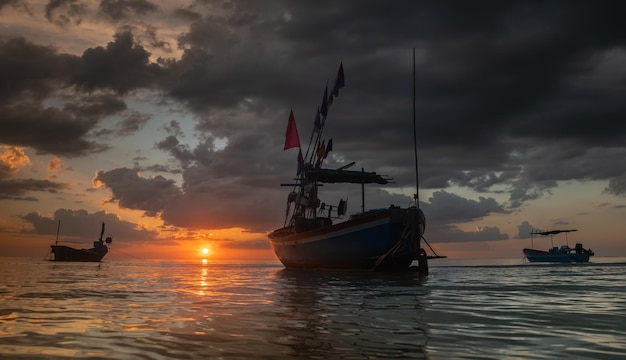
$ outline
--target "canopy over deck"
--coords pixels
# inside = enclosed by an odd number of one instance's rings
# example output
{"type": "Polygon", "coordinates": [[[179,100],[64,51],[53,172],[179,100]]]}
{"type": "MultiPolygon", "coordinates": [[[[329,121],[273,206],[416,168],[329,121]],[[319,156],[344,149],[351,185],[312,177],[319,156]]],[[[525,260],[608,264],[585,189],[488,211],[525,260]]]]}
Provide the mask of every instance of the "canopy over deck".
{"type": "Polygon", "coordinates": [[[572,232],[577,231],[576,229],[573,229],[569,230],[557,230],[543,231],[539,231],[533,232],[530,234],[547,235],[555,235],[561,233],[572,232]]]}
{"type": "Polygon", "coordinates": [[[367,184],[375,183],[380,184],[388,184],[392,179],[383,177],[375,172],[371,172],[337,169],[310,168],[305,170],[305,175],[308,180],[325,183],[344,183],[367,184]]]}

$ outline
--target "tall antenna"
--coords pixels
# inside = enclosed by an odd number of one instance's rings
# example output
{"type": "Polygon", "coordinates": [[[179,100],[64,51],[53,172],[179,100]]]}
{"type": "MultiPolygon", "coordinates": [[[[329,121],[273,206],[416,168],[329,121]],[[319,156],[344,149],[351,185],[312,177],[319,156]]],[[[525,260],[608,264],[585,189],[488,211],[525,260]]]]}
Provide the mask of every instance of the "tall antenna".
{"type": "Polygon", "coordinates": [[[416,81],[415,76],[416,78],[415,63],[415,48],[413,48],[413,132],[414,148],[415,170],[416,192],[414,196],[416,204],[416,208],[419,208],[419,194],[418,196],[419,188],[418,164],[417,147],[416,122],[416,87],[415,85],[416,81]]]}
{"type": "Polygon", "coordinates": [[[56,238],[55,243],[55,245],[58,245],[58,239],[60,228],[61,221],[59,219],[58,225],[56,238]]]}

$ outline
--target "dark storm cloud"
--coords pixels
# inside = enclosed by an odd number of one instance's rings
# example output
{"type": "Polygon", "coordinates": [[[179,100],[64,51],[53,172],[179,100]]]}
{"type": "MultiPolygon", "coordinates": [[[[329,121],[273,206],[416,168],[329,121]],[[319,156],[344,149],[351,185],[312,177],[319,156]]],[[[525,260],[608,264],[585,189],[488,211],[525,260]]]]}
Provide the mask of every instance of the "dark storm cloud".
{"type": "MultiPolygon", "coordinates": [[[[284,201],[283,193],[277,186],[275,191],[264,189],[255,193],[251,196],[249,191],[254,191],[255,187],[245,184],[241,184],[236,175],[219,176],[213,169],[199,165],[185,169],[183,175],[187,181],[184,193],[172,181],[160,176],[149,178],[142,177],[134,170],[123,168],[106,171],[99,171],[94,178],[95,184],[101,184],[108,188],[113,194],[110,201],[115,201],[123,208],[143,211],[149,216],[158,216],[168,224],[185,228],[208,229],[219,229],[239,227],[244,229],[258,231],[268,231],[268,224],[276,224],[281,218],[274,212],[266,209],[282,208],[284,201]]],[[[253,179],[255,174],[249,174],[253,179]]]]}
{"type": "MultiPolygon", "coordinates": [[[[482,197],[482,205],[491,204],[493,212],[504,212],[520,207],[524,202],[548,195],[560,180],[610,179],[624,173],[624,167],[614,167],[602,149],[588,150],[589,146],[604,142],[617,146],[624,138],[624,123],[617,122],[612,114],[624,114],[626,110],[617,96],[625,85],[613,79],[607,88],[602,81],[613,68],[614,58],[626,58],[615,46],[623,49],[624,27],[614,15],[617,9],[601,9],[597,14],[591,3],[575,3],[564,12],[559,1],[532,5],[485,2],[475,4],[451,2],[414,4],[402,3],[356,6],[348,1],[325,6],[285,6],[291,20],[261,12],[256,15],[225,19],[206,18],[193,24],[179,39],[180,44],[188,48],[180,61],[169,65],[170,79],[179,79],[170,93],[200,113],[211,106],[232,106],[247,96],[292,101],[303,139],[309,130],[325,81],[332,84],[334,68],[339,60],[344,60],[349,83],[333,106],[326,129],[328,136],[335,138],[336,152],[372,169],[385,168],[392,172],[399,186],[411,185],[413,173],[404,167],[411,162],[411,138],[408,134],[410,117],[410,47],[417,47],[417,108],[421,187],[435,189],[456,185],[484,193],[509,193],[508,210],[492,198],[482,197]],[[276,41],[281,44],[274,53],[259,51],[243,39],[237,29],[250,29],[268,44],[276,41]],[[241,46],[255,54],[240,65],[240,57],[224,67],[224,52],[231,54],[241,46]],[[601,18],[608,22],[604,29],[581,29],[580,23],[597,23],[601,18]],[[558,149],[567,144],[570,154],[557,155],[549,144],[558,149]],[[270,78],[270,82],[259,92],[255,84],[270,78]],[[597,116],[605,127],[593,125],[597,116]],[[530,145],[537,141],[542,152],[530,145]],[[393,19],[393,26],[381,19],[393,19]]],[[[458,207],[453,212],[436,212],[457,203],[451,197],[433,199],[434,220],[464,222],[479,219],[469,207],[458,207]]],[[[171,149],[188,165],[193,151],[178,139],[170,138],[171,149]]],[[[220,132],[234,124],[204,117],[197,128],[220,132]]],[[[491,239],[506,238],[495,229],[491,239]]],[[[230,153],[214,154],[215,163],[230,153]]],[[[617,185],[610,191],[620,191],[617,185]]]]}
{"type": "Polygon", "coordinates": [[[67,102],[64,107],[65,110],[74,114],[79,117],[96,119],[118,113],[126,109],[126,104],[119,97],[112,95],[100,95],[96,94],[79,100],[79,102],[67,102]]]}
{"type": "Polygon", "coordinates": [[[121,121],[117,125],[114,129],[103,129],[98,131],[94,133],[94,137],[98,138],[103,137],[112,136],[110,135],[120,136],[124,137],[133,134],[142,129],[145,124],[149,121],[150,117],[149,115],[141,114],[136,112],[132,112],[127,115],[123,116],[121,121]]]}
{"type": "Polygon", "coordinates": [[[24,97],[40,100],[48,96],[60,83],[65,84],[71,75],[72,68],[78,66],[78,59],[72,56],[58,54],[54,49],[34,44],[23,38],[16,38],[8,39],[0,38],[0,71],[3,80],[0,84],[0,104],[10,103],[24,97]]]}
{"type": "Polygon", "coordinates": [[[625,196],[626,194],[626,175],[622,175],[622,176],[611,178],[608,185],[605,189],[604,192],[610,194],[621,196],[625,196]]]}
{"type": "Polygon", "coordinates": [[[114,21],[120,21],[132,15],[142,15],[156,11],[158,7],[149,1],[143,0],[101,0],[99,7],[99,11],[114,21]]]}
{"type": "Polygon", "coordinates": [[[154,145],[155,147],[160,150],[164,151],[170,154],[173,158],[177,160],[183,169],[188,167],[190,162],[196,158],[193,153],[190,149],[188,145],[180,143],[176,136],[170,135],[163,140],[154,145]]]}
{"type": "Polygon", "coordinates": [[[175,199],[181,196],[180,190],[176,186],[173,180],[168,180],[161,176],[156,176],[148,179],[142,177],[134,170],[122,168],[106,171],[98,171],[94,179],[94,183],[103,185],[111,190],[112,194],[110,201],[115,201],[123,208],[141,210],[150,216],[155,216],[162,211],[175,199]]]}
{"type": "Polygon", "coordinates": [[[23,146],[30,146],[42,154],[47,153],[68,156],[77,156],[106,150],[108,146],[83,138],[95,125],[92,118],[78,118],[73,112],[55,108],[41,108],[39,103],[33,103],[24,102],[16,106],[2,108],[4,117],[0,120],[0,142],[7,144],[23,146]]]}
{"type": "Polygon", "coordinates": [[[171,45],[170,43],[159,38],[157,34],[157,30],[154,26],[148,25],[143,32],[143,37],[150,47],[160,49],[167,53],[171,53],[172,51],[171,45]]]}
{"type": "Polygon", "coordinates": [[[500,213],[505,214],[509,212],[500,204],[491,198],[479,197],[478,201],[464,198],[455,194],[444,191],[438,191],[433,193],[432,198],[428,199],[428,203],[422,205],[423,210],[429,214],[429,221],[436,222],[440,221],[444,223],[447,222],[462,223],[480,219],[494,213],[500,213]]]}
{"type": "MultiPolygon", "coordinates": [[[[564,12],[560,3],[548,2],[533,5],[485,2],[477,3],[443,3],[415,4],[414,10],[398,11],[401,6],[372,6],[372,13],[383,14],[392,12],[395,26],[382,30],[383,23],[373,16],[365,6],[354,9],[360,16],[346,19],[349,5],[336,5],[330,17],[320,23],[321,8],[314,9],[304,22],[294,21],[284,27],[284,35],[293,39],[307,37],[316,27],[334,29],[324,23],[347,24],[327,36],[321,36],[302,43],[317,49],[323,48],[316,41],[325,42],[326,46],[341,46],[357,52],[365,51],[363,47],[388,48],[390,56],[401,56],[398,47],[405,41],[416,45],[418,54],[417,83],[419,134],[422,146],[427,146],[425,153],[428,177],[438,177],[433,161],[452,159],[444,168],[472,171],[479,156],[447,156],[470,148],[481,155],[492,152],[491,161],[482,161],[485,167],[501,167],[513,149],[506,141],[512,137],[539,138],[547,141],[574,138],[579,146],[586,146],[600,140],[619,145],[623,139],[625,122],[616,120],[612,114],[623,114],[625,109],[614,87],[590,89],[584,85],[598,71],[602,71],[601,60],[613,52],[615,46],[624,48],[624,25],[618,18],[618,3],[603,4],[597,11],[591,3],[575,3],[564,12]],[[607,21],[604,25],[589,29],[578,25],[607,21]],[[430,156],[429,148],[436,148],[439,156],[430,156]],[[582,95],[592,102],[580,102],[582,95]],[[596,116],[601,126],[594,125],[596,116]]],[[[393,60],[382,54],[363,60],[348,69],[358,87],[361,78],[367,78],[378,86],[359,86],[360,98],[365,94],[366,103],[376,104],[365,109],[387,114],[386,126],[408,116],[394,116],[398,111],[386,106],[401,91],[402,76],[410,77],[410,70],[405,67],[389,67],[393,60]],[[375,74],[364,76],[363,65],[376,70],[375,74]],[[386,91],[369,95],[368,91],[381,91],[386,91]],[[377,111],[374,106],[384,107],[377,111]]],[[[478,171],[467,174],[453,171],[443,179],[463,179],[464,184],[481,183],[479,189],[486,189],[485,175],[478,171]]],[[[364,114],[359,120],[359,127],[373,130],[383,121],[364,114]]],[[[394,135],[377,137],[381,149],[391,144],[394,135]]],[[[298,19],[299,12],[294,11],[294,19],[298,19]]]]}
{"type": "Polygon", "coordinates": [[[45,14],[47,20],[60,26],[66,26],[70,24],[79,25],[86,11],[86,7],[80,0],[52,0],[46,5],[45,14]]]}
{"type": "Polygon", "coordinates": [[[5,179],[0,181],[0,199],[27,200],[32,201],[36,201],[37,199],[31,196],[25,197],[25,194],[33,192],[41,192],[56,193],[62,190],[69,189],[69,185],[62,183],[58,183],[47,180],[29,179],[5,179]]]}
{"type": "Polygon", "coordinates": [[[114,41],[107,44],[106,48],[100,47],[92,48],[85,51],[82,56],[82,70],[74,76],[73,83],[89,92],[100,89],[110,89],[122,94],[134,89],[145,87],[149,88],[154,82],[154,78],[160,70],[159,66],[149,62],[150,53],[140,46],[135,44],[132,33],[128,32],[122,32],[115,35],[114,41]]]}
{"type": "MultiPolygon", "coordinates": [[[[240,101],[247,91],[241,81],[237,81],[238,74],[234,70],[234,66],[227,66],[226,71],[218,71],[213,60],[214,56],[206,50],[192,48],[185,51],[181,60],[168,65],[170,84],[163,84],[171,96],[189,105],[194,111],[201,112],[213,105],[227,107],[236,105],[240,101]]],[[[249,71],[241,69],[245,72],[249,71]]]]}
{"type": "Polygon", "coordinates": [[[99,239],[101,231],[101,224],[105,222],[105,232],[104,237],[112,237],[115,243],[116,239],[123,239],[124,242],[141,242],[155,239],[156,233],[142,228],[138,228],[135,224],[119,219],[116,215],[102,211],[93,213],[89,213],[85,210],[57,209],[52,217],[47,217],[35,212],[27,214],[20,217],[26,222],[32,225],[33,229],[25,232],[36,234],[49,235],[55,235],[59,229],[59,239],[64,240],[68,238],[79,240],[87,244],[99,239]]]}
{"type": "Polygon", "coordinates": [[[177,17],[183,19],[194,22],[200,20],[202,16],[202,15],[197,12],[190,9],[186,9],[180,8],[175,10],[173,14],[177,17]]]}
{"type": "Polygon", "coordinates": [[[12,104],[4,106],[0,104],[3,116],[0,120],[0,143],[32,147],[40,153],[49,153],[58,155],[75,156],[104,151],[109,147],[88,138],[88,134],[97,124],[102,117],[117,113],[125,108],[125,103],[115,97],[107,96],[94,96],[76,101],[68,101],[62,109],[51,107],[43,107],[41,102],[22,99],[12,104]]]}
{"type": "MultiPolygon", "coordinates": [[[[121,33],[105,48],[99,47],[87,50],[82,57],[56,53],[53,49],[36,45],[20,38],[0,40],[0,72],[3,78],[0,88],[0,143],[31,147],[42,153],[69,156],[77,156],[106,150],[109,146],[97,142],[90,135],[103,118],[120,113],[126,109],[126,104],[119,95],[109,94],[111,90],[121,94],[153,82],[151,71],[159,67],[149,64],[148,53],[139,46],[133,46],[133,36],[129,33],[121,33]],[[48,97],[64,99],[65,104],[59,107],[44,105],[48,97]],[[72,84],[89,93],[76,92],[71,98],[62,92],[72,91],[72,84]]],[[[124,118],[117,135],[127,135],[143,126],[147,120],[147,115],[131,114],[124,118]]]]}
{"type": "Polygon", "coordinates": [[[292,57],[291,44],[281,45],[282,40],[274,28],[281,26],[285,21],[280,15],[284,9],[271,13],[268,9],[279,10],[268,4],[261,7],[258,14],[246,16],[241,14],[251,12],[243,6],[230,14],[220,16],[211,14],[191,24],[188,32],[181,34],[178,38],[178,47],[185,50],[180,61],[167,63],[167,76],[162,84],[172,97],[185,103],[198,113],[205,113],[209,109],[217,107],[232,107],[242,103],[247,98],[261,99],[263,110],[277,102],[282,104],[285,100],[285,94],[296,94],[300,91],[308,91],[301,87],[303,83],[314,84],[308,81],[313,76],[298,65],[294,66],[299,60],[292,57]]]}
{"type": "MultiPolygon", "coordinates": [[[[476,221],[492,213],[507,213],[532,200],[547,196],[562,181],[607,180],[606,193],[625,196],[623,157],[626,153],[626,102],[622,101],[626,90],[626,27],[623,2],[553,1],[535,2],[467,1],[354,1],[297,3],[278,1],[195,2],[192,6],[175,10],[176,18],[191,21],[188,29],[177,37],[181,58],[150,60],[150,49],[175,47],[159,39],[155,26],[138,40],[141,30],[129,21],[134,15],[148,16],[158,9],[148,1],[102,1],[99,10],[127,31],[118,32],[111,43],[86,49],[81,57],[64,54],[14,38],[0,42],[0,105],[11,120],[0,119],[0,142],[30,146],[43,153],[82,154],[105,149],[88,137],[107,113],[94,111],[91,117],[74,105],[53,109],[42,104],[58,87],[75,87],[80,95],[115,92],[119,97],[143,89],[160,91],[165,100],[184,104],[196,120],[193,146],[174,122],[165,138],[155,140],[155,146],[177,163],[185,181],[178,187],[167,178],[142,178],[128,168],[103,171],[98,175],[122,206],[160,215],[172,224],[199,226],[209,218],[210,226],[262,228],[262,221],[276,221],[266,210],[280,208],[277,197],[285,195],[274,185],[291,179],[295,171],[295,153],[282,151],[287,114],[292,107],[305,147],[325,84],[331,86],[340,60],[346,70],[346,85],[331,108],[324,135],[335,142],[328,165],[337,168],[355,159],[357,166],[393,175],[396,187],[414,186],[412,135],[412,47],[416,49],[416,106],[420,188],[435,190],[427,215],[451,240],[475,238],[445,224],[476,221]],[[69,129],[64,146],[52,143],[25,130],[11,132],[9,125],[21,126],[18,118],[30,127],[50,132],[59,125],[69,129]],[[475,202],[442,190],[451,186],[509,196],[505,205],[486,195],[475,202]],[[219,138],[228,139],[224,150],[215,148],[219,138]],[[215,205],[227,194],[231,203],[215,205]],[[245,225],[232,219],[247,219],[245,225]]],[[[482,236],[492,239],[507,238],[496,228],[483,228],[482,236]]],[[[402,196],[380,192],[375,201],[398,200],[402,196]]]]}
{"type": "Polygon", "coordinates": [[[18,7],[21,3],[22,5],[22,0],[0,0],[0,10],[1,10],[5,7],[11,6],[14,7],[18,7]]]}

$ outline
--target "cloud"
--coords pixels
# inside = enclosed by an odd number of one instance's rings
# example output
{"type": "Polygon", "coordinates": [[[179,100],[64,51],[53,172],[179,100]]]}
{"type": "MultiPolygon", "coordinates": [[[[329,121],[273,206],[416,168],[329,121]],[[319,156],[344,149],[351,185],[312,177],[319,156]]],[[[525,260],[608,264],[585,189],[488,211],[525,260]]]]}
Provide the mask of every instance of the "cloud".
{"type": "Polygon", "coordinates": [[[143,87],[150,87],[155,81],[161,70],[157,64],[151,63],[149,59],[150,55],[142,46],[135,44],[132,33],[127,31],[115,35],[113,42],[109,42],[105,48],[100,46],[95,48],[87,49],[82,56],[79,70],[74,73],[72,83],[87,91],[94,91],[98,89],[113,90],[120,94],[124,94],[131,90],[143,87]]]}
{"type": "Polygon", "coordinates": [[[626,175],[622,176],[616,177],[610,179],[608,186],[605,188],[604,193],[606,193],[624,197],[625,195],[626,197],[626,175]]]}
{"type": "Polygon", "coordinates": [[[115,240],[126,242],[141,242],[154,240],[156,236],[156,232],[147,230],[139,227],[135,224],[122,220],[113,214],[102,211],[90,213],[87,210],[57,209],[52,217],[44,216],[36,212],[32,212],[20,217],[32,226],[32,230],[24,230],[24,232],[35,234],[48,235],[56,235],[59,229],[59,239],[64,240],[68,238],[81,241],[90,245],[92,241],[98,240],[101,232],[101,223],[105,223],[105,237],[111,236],[115,242],[115,240]]]}
{"type": "Polygon", "coordinates": [[[132,111],[128,111],[126,114],[122,115],[122,118],[114,129],[103,129],[99,130],[94,133],[94,137],[99,138],[99,137],[116,136],[125,137],[133,134],[141,130],[150,119],[152,117],[149,115],[140,113],[132,111]]]}
{"type": "Polygon", "coordinates": [[[75,25],[79,26],[86,11],[86,5],[77,0],[50,0],[46,6],[45,16],[47,20],[58,25],[63,27],[73,23],[75,25]]]}
{"type": "Polygon", "coordinates": [[[518,234],[517,234],[512,238],[517,239],[527,239],[531,238],[531,232],[538,230],[527,221],[523,221],[518,227],[518,234]]]}
{"type": "MultiPolygon", "coordinates": [[[[161,112],[172,116],[163,136],[154,138],[154,154],[143,153],[132,170],[117,164],[98,172],[94,180],[107,188],[121,208],[136,209],[181,227],[238,227],[260,231],[281,222],[286,192],[277,185],[291,180],[295,170],[295,154],[282,151],[287,114],[293,108],[304,147],[327,80],[331,83],[342,60],[346,74],[346,87],[332,105],[324,132],[325,140],[333,138],[334,149],[326,164],[335,168],[357,160],[357,167],[392,175],[397,189],[414,187],[411,47],[416,49],[416,118],[420,188],[433,191],[433,197],[424,205],[431,230],[439,228],[444,239],[505,239],[498,228],[483,227],[480,231],[464,232],[456,226],[478,221],[492,214],[507,214],[522,208],[525,203],[549,196],[562,182],[598,180],[606,182],[605,194],[624,196],[626,171],[621,164],[626,153],[626,105],[621,94],[626,93],[626,24],[620,4],[552,1],[528,4],[501,2],[365,2],[343,1],[330,4],[232,1],[226,3],[203,1],[184,6],[154,1],[102,1],[97,9],[79,6],[79,1],[50,1],[50,19],[83,30],[94,17],[94,10],[115,24],[106,28],[113,40],[94,40],[75,56],[23,38],[7,36],[0,39],[0,144],[33,148],[39,154],[73,157],[108,153],[111,145],[99,138],[137,134],[145,130],[161,112]],[[140,100],[150,103],[150,110],[128,106],[140,100]],[[458,195],[448,190],[453,187],[482,196],[458,195]],[[506,204],[495,201],[494,194],[509,196],[506,204]],[[142,178],[138,168],[156,175],[142,178]],[[116,126],[107,126],[103,121],[114,118],[116,126]]],[[[376,206],[410,203],[410,197],[373,189],[367,203],[376,206]]],[[[343,190],[330,186],[323,188],[329,203],[349,194],[350,206],[358,210],[359,189],[343,190]]],[[[0,3],[1,17],[19,3],[12,1],[0,3]]],[[[40,188],[51,190],[60,185],[41,183],[40,188]]]]}
{"type": "Polygon", "coordinates": [[[0,180],[14,175],[19,174],[20,168],[26,166],[30,164],[30,159],[25,153],[22,148],[11,146],[13,147],[0,146],[0,180]]]}
{"type": "Polygon", "coordinates": [[[11,6],[15,8],[20,7],[18,6],[22,5],[22,0],[3,0],[1,1],[0,2],[0,10],[1,10],[5,7],[11,6]]]}
{"type": "Polygon", "coordinates": [[[268,212],[267,209],[282,208],[284,203],[282,193],[274,192],[254,192],[255,186],[239,181],[230,182],[231,177],[218,178],[209,176],[208,170],[200,165],[186,169],[184,175],[187,180],[184,193],[173,181],[160,176],[149,178],[143,178],[134,170],[123,168],[106,171],[99,171],[94,178],[94,185],[107,187],[112,193],[110,201],[118,203],[121,208],[145,211],[147,216],[160,217],[166,224],[193,229],[223,229],[239,227],[250,230],[263,231],[279,224],[279,220],[274,211],[268,212]]]}
{"type": "MultiPolygon", "coordinates": [[[[11,179],[11,177],[19,176],[20,168],[30,165],[30,159],[25,153],[22,148],[14,147],[0,146],[0,200],[7,200],[37,201],[37,198],[25,195],[32,192],[43,192],[56,193],[62,190],[69,189],[68,184],[54,182],[49,180],[31,179],[11,179]]],[[[57,157],[50,162],[50,166],[55,166],[59,165],[57,157]]]]}
{"type": "Polygon", "coordinates": [[[65,167],[61,159],[55,156],[54,155],[53,159],[48,162],[48,170],[50,174],[48,175],[48,179],[51,180],[57,178],[60,173],[64,170],[65,170],[65,167]]]}
{"type": "Polygon", "coordinates": [[[464,198],[458,195],[441,190],[434,192],[428,203],[422,205],[423,210],[428,214],[428,221],[435,223],[452,223],[469,222],[483,218],[493,213],[499,213],[504,214],[509,213],[503,205],[497,203],[495,199],[491,198],[479,197],[478,201],[464,198]]]}
{"type": "Polygon", "coordinates": [[[4,180],[0,181],[0,199],[24,200],[33,201],[38,200],[32,196],[24,197],[24,195],[30,192],[40,192],[57,193],[61,190],[70,189],[68,184],[53,182],[48,180],[30,179],[15,179],[11,180],[4,180]]]}
{"type": "MultiPolygon", "coordinates": [[[[111,90],[123,93],[140,86],[144,81],[140,75],[142,66],[150,67],[147,58],[149,54],[140,47],[134,47],[131,33],[122,33],[117,36],[117,42],[109,43],[107,50],[101,47],[86,50],[82,58],[69,55],[58,54],[52,49],[33,44],[23,39],[0,40],[0,54],[7,54],[0,59],[0,67],[6,70],[5,82],[0,87],[0,110],[4,114],[0,121],[0,143],[32,147],[40,153],[50,153],[55,155],[76,156],[106,151],[110,147],[91,137],[105,135],[107,130],[94,131],[104,118],[121,113],[126,110],[126,103],[119,95],[113,94],[111,90]],[[118,69],[127,69],[129,73],[118,73],[118,69]],[[117,69],[107,73],[112,66],[117,69]],[[81,89],[88,93],[75,92],[81,89]]],[[[149,115],[129,111],[121,121],[115,133],[120,136],[128,136],[141,128],[149,119],[149,115]]],[[[153,65],[152,69],[158,69],[158,65],[153,65]]]]}
{"type": "Polygon", "coordinates": [[[464,231],[453,226],[436,226],[438,227],[428,229],[424,234],[426,239],[430,240],[435,239],[437,243],[451,243],[474,242],[483,242],[508,240],[509,236],[506,234],[502,234],[500,229],[496,227],[482,227],[478,228],[474,231],[464,231]]]}
{"type": "Polygon", "coordinates": [[[32,147],[42,154],[51,154],[69,156],[78,156],[93,153],[101,152],[108,149],[108,145],[96,143],[87,136],[97,123],[98,119],[90,115],[82,117],[71,108],[61,109],[52,107],[44,108],[38,103],[31,103],[23,102],[8,108],[0,109],[5,111],[0,122],[0,142],[8,144],[32,147]]]}
{"type": "Polygon", "coordinates": [[[93,180],[95,186],[104,186],[111,190],[112,194],[110,201],[114,201],[118,203],[121,208],[140,210],[144,211],[148,216],[154,216],[163,211],[170,202],[181,196],[180,190],[175,186],[174,181],[166,179],[161,176],[157,176],[147,179],[140,176],[136,171],[126,168],[120,168],[108,171],[98,171],[93,180]]]}
{"type": "Polygon", "coordinates": [[[100,12],[114,21],[121,21],[132,15],[142,15],[156,11],[158,7],[152,2],[144,0],[101,0],[99,7],[100,12]]]}
{"type": "Polygon", "coordinates": [[[237,241],[233,240],[219,241],[216,242],[220,248],[231,249],[235,249],[258,250],[262,250],[271,249],[270,243],[265,239],[254,239],[256,240],[251,240],[237,241]]]}
{"type": "Polygon", "coordinates": [[[67,83],[73,68],[77,66],[78,58],[68,55],[58,55],[56,51],[49,47],[34,44],[23,38],[17,37],[15,38],[0,38],[0,68],[2,72],[3,80],[0,86],[0,105],[10,104],[24,98],[31,100],[40,100],[46,98],[54,89],[67,83]]]}

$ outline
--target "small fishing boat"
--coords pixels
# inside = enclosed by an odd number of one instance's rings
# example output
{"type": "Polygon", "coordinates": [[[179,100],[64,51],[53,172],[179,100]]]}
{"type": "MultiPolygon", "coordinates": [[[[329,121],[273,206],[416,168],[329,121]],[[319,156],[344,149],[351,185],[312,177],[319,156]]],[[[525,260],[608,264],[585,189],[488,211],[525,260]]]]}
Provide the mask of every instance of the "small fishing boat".
{"type": "Polygon", "coordinates": [[[590,249],[585,249],[581,243],[577,243],[574,248],[570,248],[567,242],[567,233],[576,231],[578,230],[573,229],[571,230],[561,230],[535,231],[531,232],[531,248],[527,248],[523,249],[524,256],[531,262],[569,263],[574,262],[578,263],[589,262],[590,256],[594,256],[594,252],[590,249]],[[552,247],[546,251],[534,249],[532,247],[533,235],[550,236],[552,247]],[[553,236],[561,233],[565,233],[566,240],[566,244],[559,247],[555,247],[553,241],[553,236]]]}
{"type": "MultiPolygon", "coordinates": [[[[336,169],[323,168],[323,163],[332,147],[332,139],[325,141],[322,136],[329,108],[340,89],[345,85],[343,65],[341,63],[333,88],[329,95],[327,86],[315,120],[305,157],[303,155],[292,109],[288,121],[284,150],[295,147],[299,148],[297,176],[294,183],[282,184],[293,188],[287,197],[285,224],[268,235],[272,247],[277,257],[287,269],[331,269],[397,271],[415,269],[424,274],[428,273],[428,259],[441,258],[429,247],[434,255],[429,255],[421,245],[421,240],[428,244],[423,236],[425,228],[425,215],[419,207],[419,200],[416,193],[413,205],[405,208],[392,205],[386,208],[366,210],[364,186],[368,184],[384,185],[392,182],[391,178],[372,172],[349,170],[355,163],[351,163],[336,169]],[[317,192],[323,185],[330,183],[352,184],[361,186],[361,212],[346,218],[347,200],[341,199],[334,206],[321,201],[317,192]],[[415,259],[418,263],[417,268],[411,265],[415,259]]],[[[416,177],[417,179],[417,151],[415,151],[416,177]]]]}
{"type": "Polygon", "coordinates": [[[78,249],[63,245],[59,245],[58,236],[60,228],[60,220],[59,222],[57,232],[57,238],[54,245],[51,245],[51,252],[54,256],[50,261],[81,262],[100,262],[108,252],[108,244],[112,243],[112,238],[108,237],[103,241],[103,237],[105,230],[105,225],[103,221],[101,233],[99,240],[93,242],[93,248],[87,249],[78,249]]]}

